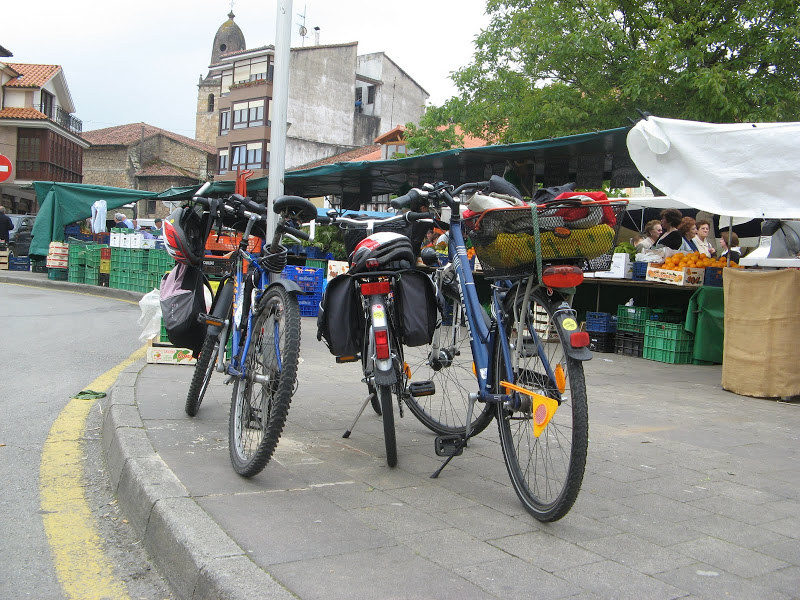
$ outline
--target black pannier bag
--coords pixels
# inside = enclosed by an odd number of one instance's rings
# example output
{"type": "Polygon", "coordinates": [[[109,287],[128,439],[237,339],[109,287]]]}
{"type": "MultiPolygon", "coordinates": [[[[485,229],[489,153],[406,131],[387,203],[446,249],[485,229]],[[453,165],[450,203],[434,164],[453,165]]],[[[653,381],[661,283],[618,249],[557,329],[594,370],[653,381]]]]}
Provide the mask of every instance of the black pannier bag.
{"type": "Polygon", "coordinates": [[[320,307],[317,324],[317,339],[324,339],[331,353],[336,356],[355,356],[361,352],[365,328],[365,317],[359,292],[356,286],[356,280],[348,274],[342,274],[328,282],[320,307]]]}
{"type": "Polygon", "coordinates": [[[395,278],[394,295],[396,307],[394,312],[398,327],[398,332],[403,344],[410,347],[430,344],[436,327],[438,315],[435,286],[430,278],[424,272],[413,270],[406,270],[401,272],[399,276],[395,278]]]}
{"type": "Polygon", "coordinates": [[[198,322],[198,315],[209,311],[206,298],[206,287],[211,292],[207,278],[199,268],[178,263],[172,270],[163,277],[160,290],[160,300],[163,322],[170,342],[177,347],[192,349],[193,355],[197,355],[201,348],[206,335],[207,326],[203,323],[198,322]]]}

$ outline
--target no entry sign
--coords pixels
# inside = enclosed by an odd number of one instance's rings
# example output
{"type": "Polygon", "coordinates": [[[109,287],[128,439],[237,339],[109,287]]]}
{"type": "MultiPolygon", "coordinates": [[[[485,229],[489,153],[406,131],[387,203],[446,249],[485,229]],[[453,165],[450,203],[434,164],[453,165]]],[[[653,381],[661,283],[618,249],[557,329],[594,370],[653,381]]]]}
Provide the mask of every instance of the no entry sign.
{"type": "Polygon", "coordinates": [[[7,180],[11,176],[13,168],[10,160],[4,155],[0,154],[0,182],[7,180]]]}

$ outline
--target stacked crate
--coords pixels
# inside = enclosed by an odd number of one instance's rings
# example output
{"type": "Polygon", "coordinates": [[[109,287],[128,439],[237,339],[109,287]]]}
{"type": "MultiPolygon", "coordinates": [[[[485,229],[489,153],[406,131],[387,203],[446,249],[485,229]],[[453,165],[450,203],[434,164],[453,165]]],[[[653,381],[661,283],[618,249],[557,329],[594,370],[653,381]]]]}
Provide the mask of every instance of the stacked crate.
{"type": "Polygon", "coordinates": [[[70,241],[68,248],[68,281],[75,283],[84,283],[85,271],[85,265],[86,247],[85,243],[76,239],[70,241]]]}
{"type": "Polygon", "coordinates": [[[66,281],[68,277],[69,249],[68,244],[54,241],[49,244],[46,263],[48,275],[48,279],[55,280],[66,281]]]}
{"type": "Polygon", "coordinates": [[[652,320],[647,322],[645,327],[643,357],[655,361],[676,364],[688,364],[692,362],[694,342],[692,334],[685,331],[682,323],[672,323],[652,320]]]}
{"type": "Polygon", "coordinates": [[[84,283],[91,285],[99,285],[100,275],[101,254],[103,249],[108,248],[103,244],[87,244],[85,250],[85,260],[84,283]]]}
{"type": "Polygon", "coordinates": [[[597,352],[612,353],[615,351],[615,341],[617,326],[617,317],[609,313],[599,312],[587,312],[586,319],[586,330],[590,337],[590,350],[597,352]]]}
{"type": "Polygon", "coordinates": [[[155,248],[147,251],[147,291],[160,288],[161,279],[165,273],[169,271],[174,267],[175,263],[173,259],[166,250],[155,248]]]}
{"type": "Polygon", "coordinates": [[[615,353],[623,355],[641,357],[643,354],[645,327],[650,318],[652,313],[651,309],[647,307],[619,305],[617,315],[617,329],[615,341],[615,353]]]}
{"type": "Polygon", "coordinates": [[[317,316],[323,292],[323,283],[325,276],[325,269],[316,269],[307,267],[291,266],[284,267],[282,274],[284,278],[296,282],[301,289],[303,293],[298,296],[301,316],[317,316]]]}
{"type": "Polygon", "coordinates": [[[8,270],[9,268],[10,251],[6,249],[0,249],[0,270],[8,270]]]}

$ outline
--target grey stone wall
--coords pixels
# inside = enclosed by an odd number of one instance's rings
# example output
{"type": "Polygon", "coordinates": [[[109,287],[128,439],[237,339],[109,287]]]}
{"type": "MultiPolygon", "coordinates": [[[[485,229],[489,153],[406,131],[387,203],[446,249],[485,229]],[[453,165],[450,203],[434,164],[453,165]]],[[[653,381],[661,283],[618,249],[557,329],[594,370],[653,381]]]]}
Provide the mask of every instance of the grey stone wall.
{"type": "Polygon", "coordinates": [[[95,146],[84,150],[83,159],[83,183],[88,184],[127,188],[134,188],[132,170],[128,160],[128,148],[120,146],[95,146]]]}
{"type": "Polygon", "coordinates": [[[350,150],[356,147],[333,144],[326,144],[311,140],[302,139],[287,135],[286,163],[284,168],[288,169],[303,165],[311,162],[350,150]]]}
{"type": "Polygon", "coordinates": [[[218,130],[218,118],[219,113],[218,108],[220,98],[218,97],[219,85],[204,85],[202,83],[198,85],[198,90],[195,139],[215,147],[218,130]],[[209,112],[208,109],[208,98],[209,94],[214,94],[214,110],[209,112]]]}

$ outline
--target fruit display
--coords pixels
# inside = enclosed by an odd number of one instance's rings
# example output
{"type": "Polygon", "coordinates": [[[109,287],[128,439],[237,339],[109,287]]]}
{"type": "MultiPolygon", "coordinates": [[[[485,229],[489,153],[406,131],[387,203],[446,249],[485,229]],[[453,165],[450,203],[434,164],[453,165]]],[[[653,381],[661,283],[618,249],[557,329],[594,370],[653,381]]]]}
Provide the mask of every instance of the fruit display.
{"type": "MultiPolygon", "coordinates": [[[[700,252],[684,253],[679,252],[665,259],[665,262],[659,267],[666,269],[679,271],[686,267],[693,268],[720,267],[728,267],[727,257],[711,258],[700,252]]],[[[738,264],[732,261],[730,267],[737,268],[741,268],[738,264]]]]}

